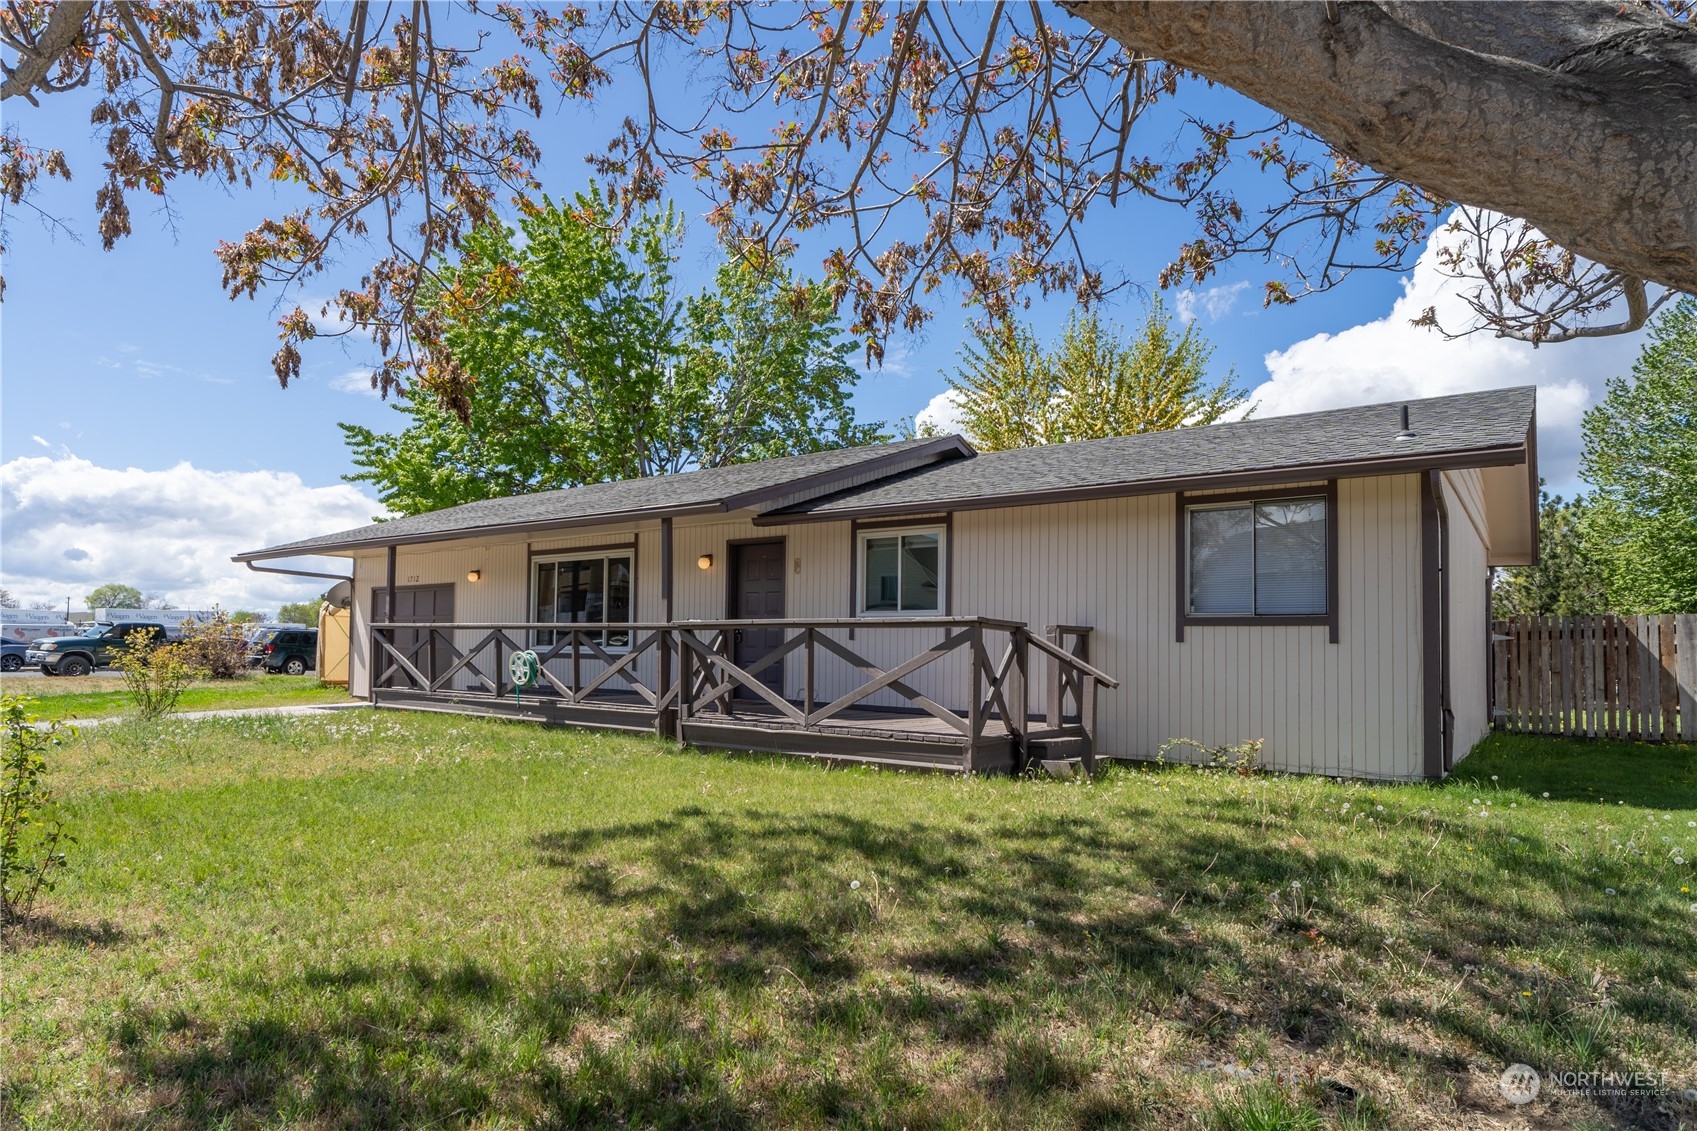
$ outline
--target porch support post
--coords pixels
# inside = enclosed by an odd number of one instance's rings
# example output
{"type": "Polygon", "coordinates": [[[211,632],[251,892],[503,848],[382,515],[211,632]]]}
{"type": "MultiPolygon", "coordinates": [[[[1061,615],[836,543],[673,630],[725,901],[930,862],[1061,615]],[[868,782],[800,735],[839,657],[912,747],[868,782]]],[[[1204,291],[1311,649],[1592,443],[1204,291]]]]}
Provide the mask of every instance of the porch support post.
{"type": "MultiPolygon", "coordinates": [[[[385,613],[382,620],[393,623],[396,619],[397,597],[396,589],[397,567],[397,546],[391,544],[387,549],[385,603],[385,613]]],[[[376,634],[374,631],[374,641],[372,653],[372,669],[369,679],[374,698],[377,674],[376,665],[377,660],[375,642],[376,634]]],[[[395,633],[390,632],[391,642],[397,639],[395,633]]]]}
{"type": "MultiPolygon", "coordinates": [[[[660,518],[660,577],[661,619],[668,627],[674,620],[673,597],[673,518],[668,515],[660,518]]],[[[663,701],[672,687],[673,650],[681,647],[674,632],[661,629],[658,644],[656,694],[663,701]]],[[[657,737],[680,736],[679,722],[681,703],[681,694],[671,707],[661,707],[656,711],[655,727],[657,737]]]]}

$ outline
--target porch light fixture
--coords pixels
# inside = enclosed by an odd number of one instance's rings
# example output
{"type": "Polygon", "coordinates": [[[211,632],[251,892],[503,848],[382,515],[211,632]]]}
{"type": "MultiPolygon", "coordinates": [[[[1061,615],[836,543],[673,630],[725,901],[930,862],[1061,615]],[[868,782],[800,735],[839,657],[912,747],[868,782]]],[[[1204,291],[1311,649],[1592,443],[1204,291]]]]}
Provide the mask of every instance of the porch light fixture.
{"type": "Polygon", "coordinates": [[[710,554],[703,554],[698,557],[697,562],[698,568],[705,571],[711,569],[713,562],[713,556],[710,554]]]}
{"type": "Polygon", "coordinates": [[[481,578],[481,571],[477,569],[471,569],[466,575],[468,582],[478,582],[481,578]]]}

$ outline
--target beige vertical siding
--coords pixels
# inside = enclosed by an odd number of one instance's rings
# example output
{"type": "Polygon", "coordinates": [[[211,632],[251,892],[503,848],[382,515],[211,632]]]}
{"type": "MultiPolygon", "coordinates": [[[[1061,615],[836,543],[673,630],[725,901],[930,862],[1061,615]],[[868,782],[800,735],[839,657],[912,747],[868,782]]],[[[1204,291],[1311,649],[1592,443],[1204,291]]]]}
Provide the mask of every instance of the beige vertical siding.
{"type": "Polygon", "coordinates": [[[1384,778],[1420,776],[1418,481],[1413,475],[1339,482],[1340,643],[1331,645],[1326,627],[1187,627],[1185,643],[1174,640],[1177,606],[1175,497],[1167,495],[961,513],[956,516],[954,597],[959,610],[1024,620],[1036,628],[1055,622],[1092,625],[1092,660],[1122,680],[1121,689],[1102,695],[1102,746],[1109,753],[1147,759],[1171,738],[1186,737],[1212,746],[1264,737],[1266,760],[1283,769],[1384,778]]]}
{"type": "Polygon", "coordinates": [[[1444,494],[1448,517],[1449,549],[1449,648],[1451,707],[1454,718],[1454,756],[1459,761],[1489,731],[1489,609],[1488,590],[1490,571],[1486,564],[1488,547],[1481,475],[1476,469],[1443,474],[1444,494]]]}
{"type": "MultiPolygon", "coordinates": [[[[1093,626],[1092,660],[1123,682],[1101,697],[1101,748],[1108,754],[1149,758],[1169,739],[1187,737],[1212,746],[1264,737],[1266,760],[1280,769],[1381,778],[1415,778],[1421,774],[1418,478],[1406,475],[1339,482],[1340,643],[1331,645],[1325,627],[1187,627],[1185,643],[1176,642],[1175,498],[1167,495],[964,512],[954,516],[948,613],[1018,619],[1037,629],[1057,623],[1093,626]]],[[[744,515],[675,523],[674,617],[681,620],[725,617],[729,544],[740,539],[786,540],[789,618],[850,616],[851,527],[845,522],[758,528],[744,515]],[[711,570],[695,566],[702,553],[714,555],[711,570]]],[[[528,551],[636,541],[637,619],[659,620],[658,526],[651,523],[574,530],[568,535],[401,548],[398,563],[399,584],[453,583],[460,621],[521,621],[528,618],[528,551]],[[464,577],[473,567],[484,572],[475,585],[464,577]]],[[[370,590],[384,582],[384,554],[357,558],[352,691],[367,692],[370,590]]],[[[942,637],[938,629],[879,629],[871,619],[855,632],[852,647],[883,667],[893,665],[942,637]]],[[[922,692],[963,707],[968,667],[958,652],[910,681],[922,692]]],[[[822,698],[841,693],[860,681],[841,661],[821,659],[816,676],[822,698]]],[[[802,672],[798,655],[787,671],[787,690],[798,693],[802,672]]],[[[1457,585],[1456,617],[1465,614],[1457,585]]],[[[871,701],[898,704],[888,693],[871,701]]]]}

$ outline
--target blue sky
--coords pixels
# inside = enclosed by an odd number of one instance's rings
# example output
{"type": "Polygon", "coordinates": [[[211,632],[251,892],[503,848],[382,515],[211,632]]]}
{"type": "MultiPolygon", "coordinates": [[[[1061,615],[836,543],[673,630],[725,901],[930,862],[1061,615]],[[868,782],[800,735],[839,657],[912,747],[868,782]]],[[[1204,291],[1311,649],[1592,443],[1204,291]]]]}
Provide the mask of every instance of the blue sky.
{"type": "MultiPolygon", "coordinates": [[[[168,595],[179,605],[263,606],[312,594],[314,585],[258,577],[227,562],[229,552],[361,523],[378,510],[374,501],[340,479],[352,470],[337,421],[391,428],[396,415],[370,393],[363,378],[372,357],[356,339],[315,344],[306,351],[302,380],[283,391],[270,372],[279,294],[262,292],[258,301],[225,299],[212,249],[286,206],[269,186],[240,192],[192,182],[174,185],[170,213],[139,194],[131,197],[135,234],[104,253],[95,232],[92,198],[101,177],[101,153],[90,143],[86,98],[46,97],[40,109],[6,103],[7,122],[32,142],[65,148],[76,180],[41,193],[39,204],[68,220],[78,239],[44,226],[22,208],[11,219],[6,298],[0,309],[0,462],[4,473],[0,581],[17,596],[62,602],[103,581],[127,581],[168,595]]],[[[1636,337],[1533,349],[1485,337],[1450,343],[1406,324],[1424,305],[1454,301],[1427,256],[1411,274],[1361,273],[1339,289],[1289,307],[1262,309],[1259,292],[1271,269],[1263,263],[1235,263],[1200,289],[1167,294],[1169,305],[1190,315],[1216,347],[1214,363],[1255,389],[1263,415],[1517,383],[1540,384],[1541,451],[1552,487],[1572,490],[1579,412],[1598,395],[1604,378],[1630,368],[1636,337]]],[[[854,398],[862,417],[892,420],[922,412],[943,389],[971,313],[944,295],[925,334],[894,339],[884,367],[868,371],[854,398]]],[[[1185,214],[1167,206],[1141,203],[1091,216],[1086,238],[1107,266],[1146,286],[1192,229],[1185,214]]],[[[550,195],[567,196],[587,183],[581,160],[623,116],[615,102],[553,118],[534,127],[550,159],[543,180],[550,195]]],[[[686,286],[697,286],[710,275],[713,253],[698,198],[685,189],[678,199],[693,233],[680,269],[686,286]]],[[[1265,121],[1266,112],[1222,89],[1206,94],[1213,106],[1244,123],[1265,121]]],[[[1128,325],[1140,321],[1145,293],[1132,288],[1109,303],[1109,315],[1128,325]]],[[[1040,330],[1053,330],[1068,306],[1056,300],[1032,312],[1040,330]]],[[[344,253],[347,270],[363,265],[357,247],[344,253]]],[[[304,293],[322,300],[332,283],[304,293]]]]}

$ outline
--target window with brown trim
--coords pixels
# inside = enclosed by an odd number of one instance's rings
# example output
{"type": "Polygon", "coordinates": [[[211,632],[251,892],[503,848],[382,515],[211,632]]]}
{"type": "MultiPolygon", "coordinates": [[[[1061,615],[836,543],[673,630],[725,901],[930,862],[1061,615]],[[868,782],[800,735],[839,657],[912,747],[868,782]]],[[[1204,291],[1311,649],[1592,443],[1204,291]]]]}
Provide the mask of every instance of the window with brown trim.
{"type": "Polygon", "coordinates": [[[1336,590],[1337,555],[1335,486],[1330,484],[1322,491],[1266,490],[1200,497],[1178,495],[1179,641],[1186,625],[1331,625],[1333,642],[1337,639],[1336,590]]]}

